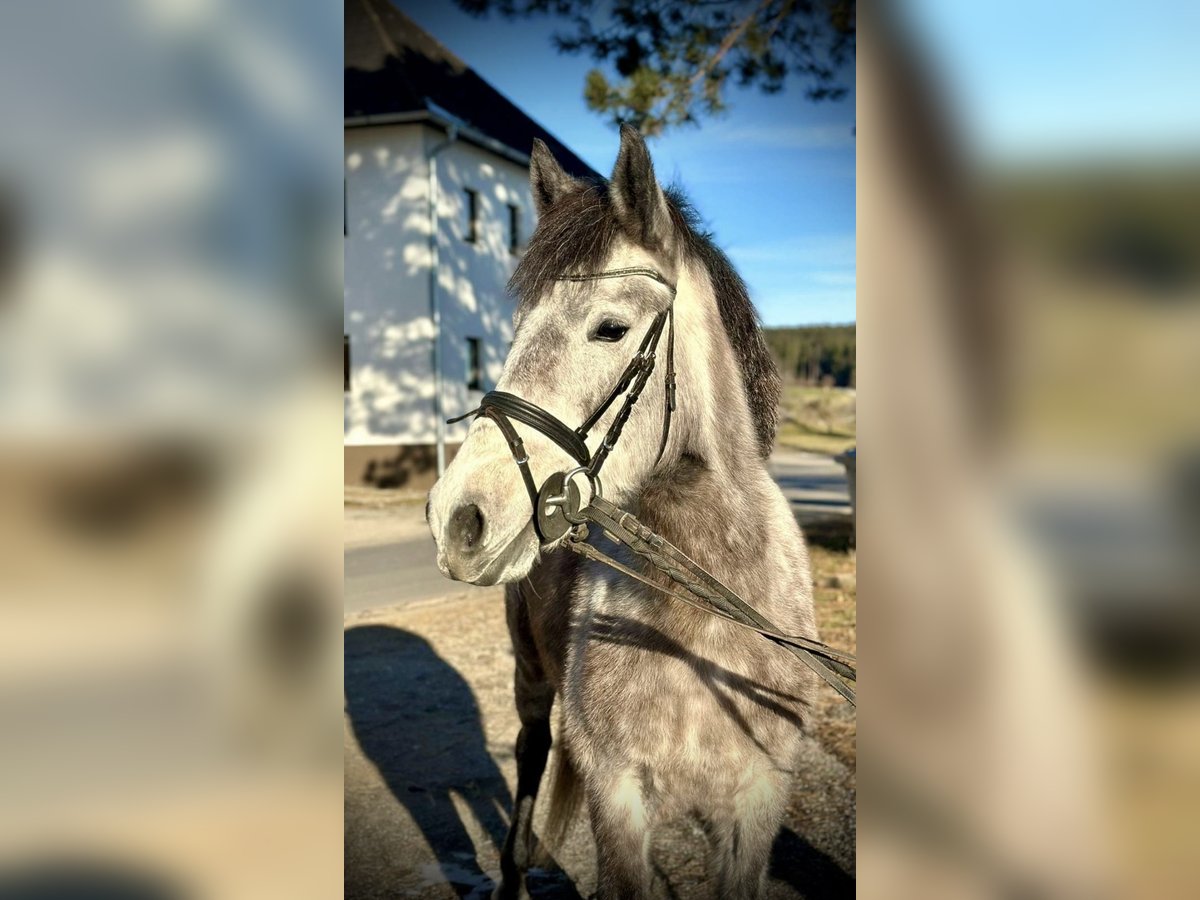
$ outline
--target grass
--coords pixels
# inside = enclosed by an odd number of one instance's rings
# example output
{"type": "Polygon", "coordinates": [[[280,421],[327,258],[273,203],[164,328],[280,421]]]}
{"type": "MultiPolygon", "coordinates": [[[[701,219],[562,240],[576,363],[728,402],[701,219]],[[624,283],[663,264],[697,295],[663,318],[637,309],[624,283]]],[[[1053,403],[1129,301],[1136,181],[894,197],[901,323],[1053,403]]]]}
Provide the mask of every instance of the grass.
{"type": "MultiPolygon", "coordinates": [[[[820,639],[834,648],[856,654],[856,553],[853,549],[835,550],[810,541],[809,550],[813,577],[815,610],[820,639]]],[[[819,690],[814,712],[813,733],[822,745],[851,768],[856,767],[856,710],[826,685],[819,690]]]]}
{"type": "Polygon", "coordinates": [[[823,387],[797,384],[785,384],[780,404],[780,423],[776,443],[785,447],[832,455],[836,455],[854,446],[856,441],[856,391],[852,388],[823,387]]]}

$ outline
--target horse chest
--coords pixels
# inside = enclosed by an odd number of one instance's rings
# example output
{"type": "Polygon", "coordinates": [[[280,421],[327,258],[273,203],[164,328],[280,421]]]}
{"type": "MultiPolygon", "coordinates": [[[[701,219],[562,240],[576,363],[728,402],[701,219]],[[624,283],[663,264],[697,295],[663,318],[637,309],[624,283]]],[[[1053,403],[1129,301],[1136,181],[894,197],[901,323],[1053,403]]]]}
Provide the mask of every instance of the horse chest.
{"type": "Polygon", "coordinates": [[[638,615],[640,610],[628,602],[596,603],[575,632],[564,691],[564,713],[575,740],[585,739],[602,755],[661,766],[671,760],[680,769],[708,768],[714,760],[738,756],[763,746],[760,732],[773,730],[772,717],[748,699],[738,688],[752,680],[755,673],[745,672],[747,659],[736,652],[741,645],[737,638],[720,642],[702,639],[721,623],[703,623],[699,641],[695,629],[673,628],[670,618],[638,615]]]}

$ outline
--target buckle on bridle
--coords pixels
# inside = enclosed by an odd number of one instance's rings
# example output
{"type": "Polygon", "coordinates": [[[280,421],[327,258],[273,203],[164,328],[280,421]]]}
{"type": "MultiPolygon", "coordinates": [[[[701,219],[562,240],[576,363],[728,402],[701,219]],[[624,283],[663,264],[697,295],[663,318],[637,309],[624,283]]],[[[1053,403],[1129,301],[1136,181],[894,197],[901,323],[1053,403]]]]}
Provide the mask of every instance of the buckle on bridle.
{"type": "Polygon", "coordinates": [[[528,452],[525,447],[522,439],[518,436],[513,440],[509,442],[509,448],[514,460],[518,466],[526,465],[529,461],[528,452]]]}

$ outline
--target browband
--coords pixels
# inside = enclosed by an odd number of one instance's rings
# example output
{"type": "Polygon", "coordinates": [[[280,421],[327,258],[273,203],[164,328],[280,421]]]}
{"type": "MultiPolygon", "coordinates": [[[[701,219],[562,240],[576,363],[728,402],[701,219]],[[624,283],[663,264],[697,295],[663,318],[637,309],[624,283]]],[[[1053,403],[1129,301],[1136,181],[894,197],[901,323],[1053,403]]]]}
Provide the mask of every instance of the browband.
{"type": "Polygon", "coordinates": [[[668,288],[673,298],[676,293],[676,286],[670,282],[659,271],[646,267],[626,267],[593,274],[561,276],[555,279],[560,281],[581,282],[638,275],[649,277],[668,288]]]}

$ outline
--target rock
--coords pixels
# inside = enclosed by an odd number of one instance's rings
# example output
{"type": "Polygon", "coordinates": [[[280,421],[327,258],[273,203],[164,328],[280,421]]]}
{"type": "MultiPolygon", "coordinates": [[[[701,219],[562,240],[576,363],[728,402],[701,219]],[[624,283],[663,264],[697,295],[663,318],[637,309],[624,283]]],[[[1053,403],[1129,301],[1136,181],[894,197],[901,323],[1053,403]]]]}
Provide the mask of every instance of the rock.
{"type": "Polygon", "coordinates": [[[829,576],[825,580],[825,587],[845,591],[854,591],[856,587],[856,576],[851,573],[840,573],[829,576]]]}

